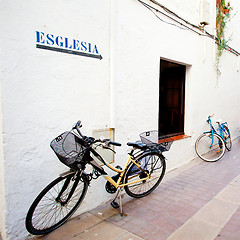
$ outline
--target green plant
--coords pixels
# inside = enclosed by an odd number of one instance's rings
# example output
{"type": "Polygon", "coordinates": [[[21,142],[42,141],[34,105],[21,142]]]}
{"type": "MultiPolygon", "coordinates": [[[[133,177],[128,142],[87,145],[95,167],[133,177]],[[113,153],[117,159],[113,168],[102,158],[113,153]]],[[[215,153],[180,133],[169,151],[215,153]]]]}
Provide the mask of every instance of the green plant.
{"type": "Polygon", "coordinates": [[[232,9],[233,9],[230,4],[230,2],[226,3],[225,0],[217,0],[216,3],[216,23],[217,41],[218,45],[217,58],[217,63],[219,63],[219,60],[224,50],[228,49],[228,45],[227,44],[230,40],[230,38],[226,39],[225,33],[226,27],[227,22],[230,20],[230,14],[232,9]]]}

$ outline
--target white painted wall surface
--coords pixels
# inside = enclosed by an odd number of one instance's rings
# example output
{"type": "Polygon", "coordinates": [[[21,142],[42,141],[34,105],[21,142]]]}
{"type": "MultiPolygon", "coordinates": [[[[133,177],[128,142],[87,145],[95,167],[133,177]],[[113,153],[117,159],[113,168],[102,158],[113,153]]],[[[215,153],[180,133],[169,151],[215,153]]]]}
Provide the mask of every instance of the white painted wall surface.
{"type": "MultiPolygon", "coordinates": [[[[136,0],[96,1],[38,1],[29,0],[25,2],[1,0],[0,5],[0,34],[1,48],[0,65],[2,90],[3,134],[5,167],[0,161],[0,170],[6,173],[0,177],[0,192],[6,193],[6,215],[1,211],[1,232],[8,239],[24,239],[27,234],[24,225],[26,213],[31,203],[42,188],[66,168],[56,158],[49,146],[49,142],[60,133],[69,129],[78,118],[82,120],[84,133],[90,136],[94,128],[116,127],[116,141],[123,143],[123,148],[117,149],[116,164],[122,163],[126,158],[128,149],[125,142],[138,140],[138,133],[158,128],[158,111],[160,58],[171,60],[187,66],[186,84],[185,133],[191,137],[174,143],[170,152],[166,153],[168,160],[168,170],[175,168],[195,158],[194,143],[198,135],[207,128],[206,119],[209,114],[216,113],[216,117],[224,119],[229,122],[233,138],[239,137],[239,100],[240,78],[238,58],[230,52],[224,53],[221,62],[221,75],[217,78],[215,63],[215,43],[210,39],[162,22],[150,11],[143,6],[136,0]],[[102,60],[37,49],[35,31],[39,31],[96,43],[103,58],[102,60]],[[6,217],[7,230],[5,234],[2,220],[6,217]]],[[[158,1],[194,24],[198,24],[199,1],[186,0],[182,1],[158,1]]],[[[112,196],[106,193],[104,189],[105,180],[100,178],[92,183],[86,198],[78,213],[94,208],[112,196]]],[[[215,6],[210,4],[211,20],[210,24],[206,29],[213,34],[215,25],[215,6]]],[[[239,34],[234,34],[233,44],[237,50],[240,40],[239,34]]],[[[234,20],[231,27],[236,31],[239,27],[239,21],[234,20]]],[[[240,9],[237,0],[231,1],[240,9]]],[[[4,206],[4,201],[1,197],[0,206],[4,206]]],[[[160,15],[166,22],[170,20],[160,15]]]]}
{"type": "MultiPolygon", "coordinates": [[[[0,102],[0,213],[1,211],[0,218],[0,235],[2,231],[2,233],[3,237],[5,233],[5,211],[6,207],[5,202],[5,173],[4,156],[3,137],[2,118],[2,106],[0,102]]],[[[1,78],[1,70],[0,72],[0,80],[1,78]]],[[[0,84],[0,91],[1,89],[1,82],[0,84]]],[[[1,90],[0,92],[0,97],[1,95],[1,90]]]]}
{"type": "MultiPolygon", "coordinates": [[[[78,119],[82,120],[85,133],[91,135],[92,129],[109,126],[110,121],[109,102],[109,1],[105,0],[100,3],[96,0],[92,1],[28,1],[24,2],[14,1],[0,1],[1,60],[2,101],[5,162],[6,220],[8,239],[20,239],[27,235],[24,224],[26,213],[31,203],[40,191],[44,187],[67,167],[63,166],[49,147],[50,141],[64,131],[69,130],[78,119]],[[36,31],[53,34],[88,42],[96,44],[103,58],[102,60],[39,49],[36,48],[36,31]]],[[[103,186],[90,188],[91,198],[86,200],[87,204],[83,205],[83,210],[94,207],[106,199],[103,186]]],[[[0,211],[3,217],[4,212],[0,211]]]]}
{"type": "MultiPolygon", "coordinates": [[[[194,145],[196,138],[205,130],[209,128],[206,122],[208,115],[215,113],[216,119],[221,118],[229,122],[233,139],[239,135],[239,106],[236,105],[239,100],[240,75],[238,70],[237,72],[238,57],[229,52],[224,53],[221,60],[221,75],[217,77],[215,61],[216,51],[216,46],[213,40],[166,23],[175,23],[160,14],[157,15],[165,22],[159,20],[153,13],[136,1],[117,1],[116,6],[118,19],[118,23],[115,30],[116,34],[116,56],[118,56],[115,67],[117,69],[115,73],[116,79],[118,85],[117,116],[117,136],[122,138],[129,135],[129,139],[136,139],[139,132],[158,128],[158,99],[160,68],[160,58],[187,65],[186,84],[185,113],[185,133],[191,137],[174,143],[170,152],[165,154],[168,158],[168,170],[175,168],[196,157],[194,150],[194,145]],[[130,126],[131,131],[129,132],[128,126],[130,126]],[[130,14],[123,14],[127,11],[130,14]]],[[[158,1],[170,9],[176,3],[177,8],[174,12],[180,16],[184,16],[187,20],[198,26],[197,17],[194,18],[198,9],[192,5],[198,6],[201,1],[158,1]],[[190,5],[193,11],[188,10],[190,5]],[[188,14],[190,19],[187,18],[188,14]]],[[[207,31],[213,34],[215,31],[215,6],[210,3],[210,25],[206,27],[207,31]]],[[[236,34],[235,43],[240,43],[240,39],[236,34]]],[[[237,20],[233,27],[237,28],[237,20]]],[[[144,2],[151,4],[149,0],[144,2]]]]}

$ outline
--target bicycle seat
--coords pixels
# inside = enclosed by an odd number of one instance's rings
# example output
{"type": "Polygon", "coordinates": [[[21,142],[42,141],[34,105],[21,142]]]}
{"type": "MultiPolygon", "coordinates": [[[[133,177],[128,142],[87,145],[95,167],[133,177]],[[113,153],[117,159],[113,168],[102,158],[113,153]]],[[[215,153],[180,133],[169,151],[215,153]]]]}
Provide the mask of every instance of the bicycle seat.
{"type": "Polygon", "coordinates": [[[143,142],[138,142],[132,143],[134,142],[128,142],[127,145],[132,147],[137,148],[142,150],[147,149],[147,145],[142,143],[143,142]]]}
{"type": "Polygon", "coordinates": [[[222,119],[219,119],[215,121],[217,122],[215,123],[220,124],[222,121],[222,119]]]}

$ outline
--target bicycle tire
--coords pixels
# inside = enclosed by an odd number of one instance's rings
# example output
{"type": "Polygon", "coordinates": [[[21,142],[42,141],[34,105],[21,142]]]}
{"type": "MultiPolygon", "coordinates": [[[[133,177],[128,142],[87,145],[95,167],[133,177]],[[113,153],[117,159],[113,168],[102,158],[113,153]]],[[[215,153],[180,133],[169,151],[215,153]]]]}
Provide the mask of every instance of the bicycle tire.
{"type": "Polygon", "coordinates": [[[213,162],[217,161],[222,158],[225,152],[226,147],[222,137],[215,133],[207,132],[209,133],[204,133],[200,135],[197,139],[195,143],[195,150],[198,156],[203,160],[209,162],[213,162]]]}
{"type": "Polygon", "coordinates": [[[73,174],[62,177],[57,178],[44,188],[34,201],[28,211],[25,222],[26,228],[28,232],[34,235],[40,235],[49,233],[64,224],[73,214],[77,209],[81,203],[84,198],[87,191],[88,185],[87,181],[83,181],[78,177],[73,180],[74,172],[73,174]],[[70,192],[73,187],[75,182],[76,187],[70,199],[67,203],[63,204],[70,192]],[[61,196],[58,200],[56,199],[62,189],[63,189],[64,183],[67,185],[66,188],[61,196]]]}
{"type": "Polygon", "coordinates": [[[231,151],[232,147],[232,144],[230,132],[227,126],[223,125],[223,136],[226,148],[228,151],[231,151]]]}
{"type": "Polygon", "coordinates": [[[139,157],[135,160],[141,167],[142,170],[138,169],[134,163],[130,163],[126,171],[123,181],[124,185],[125,184],[135,180],[139,180],[139,178],[143,178],[147,176],[144,172],[147,171],[147,172],[150,176],[150,178],[146,180],[128,185],[124,186],[126,193],[130,196],[136,198],[140,198],[145,196],[149,194],[159,185],[162,180],[165,173],[166,167],[166,165],[164,156],[158,153],[154,152],[147,152],[149,153],[145,153],[139,157]]]}

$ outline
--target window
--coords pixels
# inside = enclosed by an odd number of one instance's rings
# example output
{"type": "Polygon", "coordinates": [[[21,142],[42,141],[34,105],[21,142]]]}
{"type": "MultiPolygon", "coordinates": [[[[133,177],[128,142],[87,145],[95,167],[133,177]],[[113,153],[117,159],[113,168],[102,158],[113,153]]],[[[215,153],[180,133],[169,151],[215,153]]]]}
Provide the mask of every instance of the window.
{"type": "Polygon", "coordinates": [[[164,60],[160,60],[160,77],[159,100],[159,137],[174,136],[184,134],[184,117],[185,95],[185,82],[186,66],[178,64],[164,60]]]}

